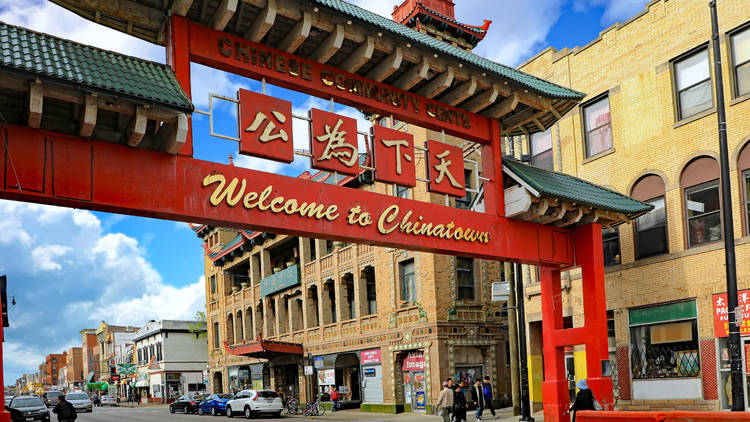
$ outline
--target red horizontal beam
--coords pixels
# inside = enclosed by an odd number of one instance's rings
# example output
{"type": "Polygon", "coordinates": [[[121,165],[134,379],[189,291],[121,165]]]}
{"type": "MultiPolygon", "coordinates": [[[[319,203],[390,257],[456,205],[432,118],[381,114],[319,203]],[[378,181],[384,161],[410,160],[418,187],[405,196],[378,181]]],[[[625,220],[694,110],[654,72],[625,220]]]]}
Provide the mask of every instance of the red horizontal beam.
{"type": "Polygon", "coordinates": [[[4,155],[0,162],[0,173],[3,177],[0,198],[228,227],[423,251],[436,253],[566,267],[574,262],[570,230],[557,228],[360,190],[252,170],[99,141],[95,141],[12,125],[4,125],[4,155]],[[216,192],[222,180],[237,183],[234,191],[223,197],[216,192]],[[313,203],[319,208],[311,210],[302,205],[313,203]]]}

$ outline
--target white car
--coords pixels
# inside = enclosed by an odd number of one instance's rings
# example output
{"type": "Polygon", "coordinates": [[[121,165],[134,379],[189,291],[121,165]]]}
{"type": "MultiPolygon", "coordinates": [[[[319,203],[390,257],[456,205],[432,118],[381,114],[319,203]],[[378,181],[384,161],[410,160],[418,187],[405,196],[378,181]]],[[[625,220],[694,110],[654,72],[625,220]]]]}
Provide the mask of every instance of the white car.
{"type": "Polygon", "coordinates": [[[105,395],[101,397],[101,406],[117,406],[117,402],[114,396],[109,395],[105,395]]]}
{"type": "Polygon", "coordinates": [[[71,392],[66,394],[65,399],[67,401],[73,405],[77,412],[85,411],[86,412],[92,412],[93,405],[91,400],[87,393],[80,392],[71,392]]]}
{"type": "Polygon", "coordinates": [[[274,391],[270,390],[242,390],[231,400],[226,405],[226,413],[228,417],[241,414],[246,418],[251,418],[263,413],[267,414],[271,414],[276,417],[280,417],[283,407],[280,396],[274,391]]]}

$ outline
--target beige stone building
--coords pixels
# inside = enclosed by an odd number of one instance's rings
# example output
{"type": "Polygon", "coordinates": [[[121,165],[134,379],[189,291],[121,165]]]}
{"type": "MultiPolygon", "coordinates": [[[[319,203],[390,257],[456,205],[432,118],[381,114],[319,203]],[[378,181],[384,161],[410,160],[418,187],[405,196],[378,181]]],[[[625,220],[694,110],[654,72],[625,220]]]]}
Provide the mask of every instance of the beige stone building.
{"type": "MultiPolygon", "coordinates": [[[[513,139],[515,149],[531,155],[533,163],[584,178],[655,205],[654,211],[631,224],[604,232],[610,348],[620,409],[692,408],[699,409],[727,408],[730,402],[728,382],[728,352],[722,317],[726,318],[720,293],[726,292],[719,179],[718,140],[710,14],[707,2],[699,0],[650,1],[643,12],[625,22],[608,28],[586,46],[557,51],[549,47],[521,66],[521,70],[587,93],[585,100],[544,133],[513,139]]],[[[742,1],[719,1],[718,7],[727,119],[731,187],[739,289],[750,289],[750,206],[750,150],[747,146],[750,130],[750,48],[750,3],[742,1]]],[[[533,402],[540,404],[542,375],[540,290],[533,268],[525,271],[533,402]]],[[[566,325],[577,326],[582,320],[580,273],[570,273],[563,276],[566,325]]],[[[572,348],[566,361],[571,381],[585,377],[584,350],[572,348]]],[[[750,337],[743,338],[743,358],[750,359],[750,337]]],[[[748,391],[738,399],[748,401],[748,391]]]]}

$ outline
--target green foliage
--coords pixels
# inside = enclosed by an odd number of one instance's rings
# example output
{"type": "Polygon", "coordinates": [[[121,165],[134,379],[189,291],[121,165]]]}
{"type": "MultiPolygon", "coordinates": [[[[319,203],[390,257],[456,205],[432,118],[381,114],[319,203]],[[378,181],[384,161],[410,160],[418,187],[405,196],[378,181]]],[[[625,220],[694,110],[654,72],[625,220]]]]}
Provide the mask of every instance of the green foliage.
{"type": "Polygon", "coordinates": [[[189,329],[191,333],[195,333],[197,339],[203,339],[207,338],[207,331],[206,316],[205,312],[201,311],[196,311],[194,317],[196,322],[194,324],[192,323],[189,324],[189,329]]]}

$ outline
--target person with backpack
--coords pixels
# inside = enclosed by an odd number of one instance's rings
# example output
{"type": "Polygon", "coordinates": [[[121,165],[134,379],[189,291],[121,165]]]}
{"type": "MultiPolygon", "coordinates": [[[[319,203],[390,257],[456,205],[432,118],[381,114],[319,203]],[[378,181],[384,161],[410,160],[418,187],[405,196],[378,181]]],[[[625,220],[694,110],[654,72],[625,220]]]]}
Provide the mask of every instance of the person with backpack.
{"type": "Polygon", "coordinates": [[[586,379],[581,379],[576,383],[576,387],[579,389],[574,402],[568,411],[564,412],[567,414],[573,411],[572,422],[575,422],[577,410],[601,410],[601,406],[597,409],[598,402],[596,402],[593,394],[589,388],[586,379]]]}
{"type": "Polygon", "coordinates": [[[60,395],[58,403],[53,409],[52,412],[56,414],[59,422],[74,422],[77,418],[77,413],[75,409],[71,403],[66,400],[64,395],[60,395]]]}
{"type": "Polygon", "coordinates": [[[489,381],[490,380],[489,376],[485,376],[484,381],[482,385],[486,408],[488,408],[494,418],[497,418],[493,404],[493,398],[492,387],[489,381]]]}
{"type": "Polygon", "coordinates": [[[337,386],[334,386],[334,387],[330,395],[333,406],[332,404],[332,412],[336,412],[337,410],[340,406],[340,394],[337,386]]]}

